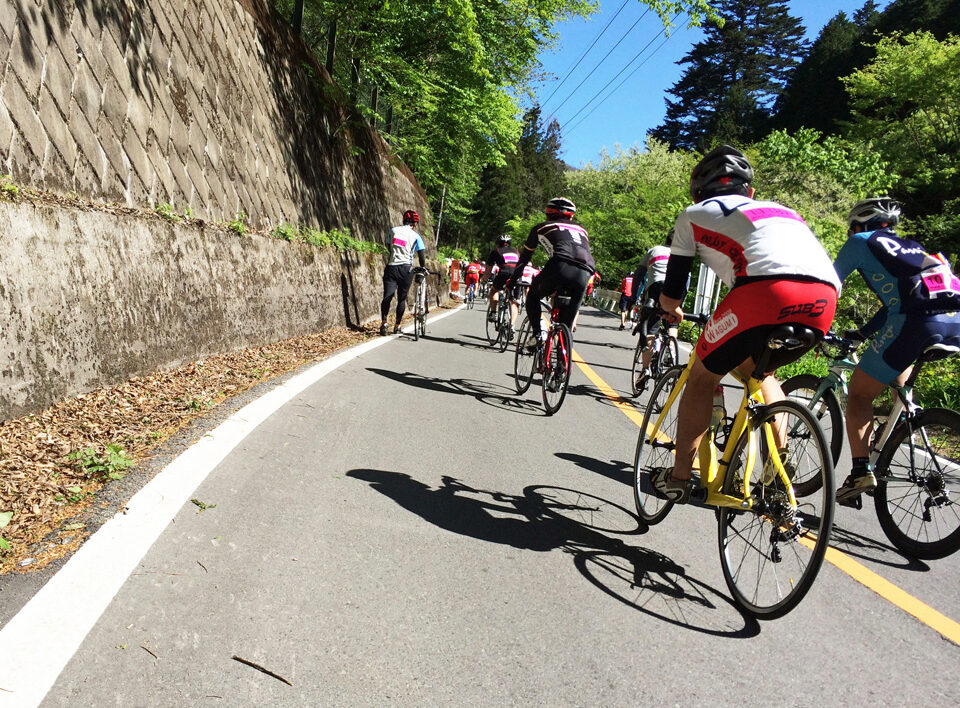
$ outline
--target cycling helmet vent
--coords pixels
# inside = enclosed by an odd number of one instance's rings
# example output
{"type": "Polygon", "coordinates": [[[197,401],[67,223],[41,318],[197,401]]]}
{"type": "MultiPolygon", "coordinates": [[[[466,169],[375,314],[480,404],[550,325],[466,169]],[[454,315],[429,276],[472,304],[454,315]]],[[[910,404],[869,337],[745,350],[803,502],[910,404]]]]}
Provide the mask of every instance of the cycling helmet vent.
{"type": "Polygon", "coordinates": [[[690,193],[694,201],[699,201],[708,196],[725,194],[738,192],[753,181],[753,168],[743,153],[729,145],[721,145],[704,156],[691,172],[690,193]]]}
{"type": "Polygon", "coordinates": [[[418,224],[420,221],[420,217],[417,211],[411,210],[406,210],[403,215],[403,224],[418,224]]]}
{"type": "Polygon", "coordinates": [[[546,213],[555,212],[571,218],[576,214],[576,206],[569,198],[558,197],[550,200],[545,208],[546,213]]]}
{"type": "Polygon", "coordinates": [[[896,201],[888,197],[874,197],[859,201],[851,210],[848,216],[848,225],[852,229],[855,224],[863,225],[867,230],[874,230],[883,226],[893,226],[899,223],[901,212],[901,207],[896,201]]]}
{"type": "Polygon", "coordinates": [[[512,237],[508,234],[503,234],[497,237],[497,244],[507,244],[511,242],[512,237]]]}

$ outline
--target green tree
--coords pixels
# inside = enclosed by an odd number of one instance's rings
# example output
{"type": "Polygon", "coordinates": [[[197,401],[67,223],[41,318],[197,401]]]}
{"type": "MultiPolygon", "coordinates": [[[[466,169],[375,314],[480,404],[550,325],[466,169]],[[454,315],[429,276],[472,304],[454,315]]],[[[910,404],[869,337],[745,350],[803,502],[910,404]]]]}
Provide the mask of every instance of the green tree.
{"type": "Polygon", "coordinates": [[[770,110],[805,51],[804,29],[800,21],[789,13],[786,0],[720,0],[714,5],[723,22],[710,22],[705,27],[705,39],[696,44],[678,63],[687,67],[682,77],[669,91],[676,99],[667,99],[667,110],[664,123],[653,131],[653,135],[676,148],[703,149],[715,141],[738,143],[754,140],[763,134],[770,110]]]}
{"type": "Polygon", "coordinates": [[[906,203],[909,214],[927,219],[927,227],[939,229],[921,239],[927,247],[955,252],[960,249],[960,232],[955,210],[960,191],[960,97],[956,87],[956,78],[960,73],[960,38],[951,36],[940,42],[930,32],[917,32],[903,36],[896,33],[880,40],[875,46],[876,59],[844,80],[855,111],[849,135],[865,140],[873,140],[879,151],[903,176],[895,191],[906,203]]]}

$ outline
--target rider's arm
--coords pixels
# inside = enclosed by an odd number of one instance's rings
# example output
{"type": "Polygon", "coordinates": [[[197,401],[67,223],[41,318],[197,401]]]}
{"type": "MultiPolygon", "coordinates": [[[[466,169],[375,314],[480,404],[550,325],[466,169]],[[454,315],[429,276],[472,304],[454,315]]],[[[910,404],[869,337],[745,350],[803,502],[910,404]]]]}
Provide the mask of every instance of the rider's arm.
{"type": "Polygon", "coordinates": [[[644,264],[638,265],[638,266],[633,275],[634,281],[634,292],[637,294],[641,293],[645,290],[646,286],[648,270],[644,264]]]}
{"type": "Polygon", "coordinates": [[[425,269],[426,265],[426,261],[425,257],[426,249],[424,244],[420,235],[418,234],[414,247],[418,257],[420,267],[425,269]]]}
{"type": "Polygon", "coordinates": [[[844,245],[840,250],[834,262],[834,267],[841,282],[852,273],[864,260],[868,251],[865,233],[850,235],[844,245]]]}
{"type": "Polygon", "coordinates": [[[514,271],[522,273],[522,269],[530,262],[533,253],[539,243],[538,239],[537,226],[534,226],[529,233],[526,241],[522,249],[520,249],[520,254],[518,262],[514,271]]]}

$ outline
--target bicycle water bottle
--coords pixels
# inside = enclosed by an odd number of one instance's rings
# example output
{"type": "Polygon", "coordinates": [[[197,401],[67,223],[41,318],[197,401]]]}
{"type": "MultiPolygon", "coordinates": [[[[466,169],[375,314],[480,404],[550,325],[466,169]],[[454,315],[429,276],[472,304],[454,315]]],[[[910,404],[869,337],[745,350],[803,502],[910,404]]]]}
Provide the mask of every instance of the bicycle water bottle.
{"type": "Polygon", "coordinates": [[[724,398],[722,386],[718,384],[715,389],[713,396],[713,403],[711,421],[711,428],[714,432],[715,440],[721,431],[725,415],[724,398]]]}

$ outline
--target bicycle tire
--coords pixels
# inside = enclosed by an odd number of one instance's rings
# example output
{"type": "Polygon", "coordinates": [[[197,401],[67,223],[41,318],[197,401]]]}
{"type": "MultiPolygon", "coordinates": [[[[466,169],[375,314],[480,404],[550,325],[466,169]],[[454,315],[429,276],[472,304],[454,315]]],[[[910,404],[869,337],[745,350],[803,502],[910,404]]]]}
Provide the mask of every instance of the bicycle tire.
{"type": "MultiPolygon", "coordinates": [[[[491,322],[489,314],[485,314],[486,322],[485,332],[489,346],[493,346],[496,344],[498,335],[496,319],[497,315],[494,309],[494,318],[491,322]]],[[[489,303],[488,305],[488,313],[489,313],[489,303]]]]}
{"type": "Polygon", "coordinates": [[[882,529],[893,545],[904,553],[917,559],[932,560],[947,557],[960,549],[960,511],[957,506],[960,495],[960,413],[945,408],[931,408],[921,411],[913,421],[901,423],[893,432],[881,450],[877,465],[878,484],[874,494],[875,509],[882,529]],[[922,477],[917,474],[916,464],[911,464],[908,440],[912,429],[915,443],[914,461],[923,463],[922,477]],[[926,448],[916,451],[916,442],[926,448]]]}
{"type": "Polygon", "coordinates": [[[631,391],[634,398],[642,394],[646,387],[646,379],[642,383],[640,379],[642,372],[642,354],[645,343],[645,337],[641,337],[638,341],[634,352],[633,361],[631,369],[631,391]]]}
{"type": "Polygon", "coordinates": [[[673,468],[675,460],[674,444],[678,417],[678,404],[669,412],[661,427],[660,433],[667,440],[659,441],[651,446],[647,441],[647,431],[659,416],[683,369],[677,366],[663,375],[655,384],[647,403],[634,457],[634,479],[633,488],[635,505],[639,516],[649,525],[655,525],[663,520],[674,506],[672,502],[656,495],[650,478],[650,469],[664,467],[673,468]]]}
{"type": "Polygon", "coordinates": [[[426,311],[419,316],[417,323],[419,327],[420,331],[420,337],[425,337],[426,333],[426,311]]]}
{"type": "Polygon", "coordinates": [[[542,399],[547,415],[554,415],[561,407],[566,395],[572,364],[572,338],[569,327],[563,323],[557,323],[549,330],[548,339],[544,346],[544,356],[542,378],[542,399]]]}
{"type": "MultiPolygon", "coordinates": [[[[781,384],[784,395],[791,400],[796,400],[812,410],[820,423],[829,443],[834,464],[838,462],[842,449],[845,431],[845,420],[843,410],[835,391],[831,389],[826,389],[820,398],[816,398],[816,392],[820,385],[822,379],[812,374],[799,374],[788,379],[781,384]]],[[[811,488],[810,493],[817,490],[811,488]]]]}
{"type": "Polygon", "coordinates": [[[508,348],[510,341],[510,332],[511,326],[510,322],[511,318],[511,309],[509,303],[501,317],[499,336],[499,350],[502,354],[508,348]]]}
{"type": "Polygon", "coordinates": [[[531,384],[536,366],[537,358],[537,353],[527,353],[526,345],[534,343],[529,321],[525,319],[521,326],[516,344],[514,368],[514,376],[517,393],[521,395],[527,391],[531,384]]]}
{"type": "Polygon", "coordinates": [[[659,359],[657,367],[660,375],[679,364],[679,348],[676,338],[668,335],[662,344],[658,359],[659,359]]]}
{"type": "MultiPolygon", "coordinates": [[[[798,402],[783,401],[763,407],[763,419],[751,421],[763,438],[761,424],[770,423],[782,416],[775,424],[797,430],[802,423],[808,427],[810,434],[788,438],[788,459],[799,472],[809,467],[821,476],[820,495],[804,497],[795,510],[791,510],[785,486],[778,474],[764,483],[764,469],[757,469],[751,482],[754,507],[748,510],[720,507],[718,515],[718,542],[723,575],[735,603],[745,611],[760,619],[774,619],[785,615],[797,606],[811,588],[821,567],[829,542],[835,506],[832,457],[824,434],[812,412],[798,402]]],[[[734,496],[743,496],[743,471],[749,439],[745,433],[737,442],[723,486],[723,493],[734,496]]]]}
{"type": "Polygon", "coordinates": [[[415,310],[414,316],[413,327],[413,335],[414,341],[418,341],[419,337],[419,324],[418,326],[419,318],[419,313],[415,310]]]}

